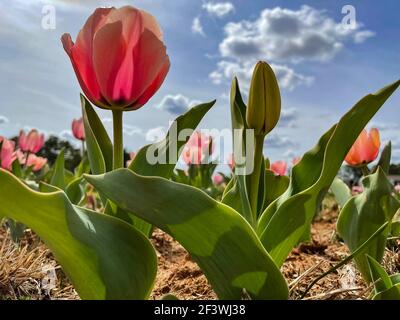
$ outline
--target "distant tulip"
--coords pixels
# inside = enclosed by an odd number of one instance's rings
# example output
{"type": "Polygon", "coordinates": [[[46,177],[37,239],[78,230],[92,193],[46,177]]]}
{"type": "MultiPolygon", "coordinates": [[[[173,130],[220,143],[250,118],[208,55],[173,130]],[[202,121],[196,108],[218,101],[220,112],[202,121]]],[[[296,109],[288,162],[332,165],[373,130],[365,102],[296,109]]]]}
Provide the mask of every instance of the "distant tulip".
{"type": "Polygon", "coordinates": [[[346,157],[345,160],[346,163],[351,166],[356,166],[365,165],[373,161],[377,158],[379,152],[380,144],[380,137],[378,129],[372,128],[369,133],[364,129],[359,136],[351,148],[346,157]]]}
{"type": "Polygon", "coordinates": [[[135,152],[132,152],[129,154],[130,158],[131,159],[126,162],[126,166],[129,167],[132,162],[135,158],[136,157],[136,153],[135,152]]]}
{"type": "Polygon", "coordinates": [[[79,140],[84,141],[85,139],[85,135],[83,119],[81,118],[79,119],[74,119],[72,123],[72,132],[75,138],[79,140]]]}
{"type": "Polygon", "coordinates": [[[0,143],[1,147],[0,154],[0,160],[1,168],[11,171],[12,169],[12,164],[16,159],[17,157],[15,151],[15,143],[12,141],[0,136],[0,143]]]}
{"type": "Polygon", "coordinates": [[[231,170],[233,171],[235,167],[234,155],[232,152],[228,157],[228,164],[231,170]]]}
{"type": "Polygon", "coordinates": [[[221,185],[222,184],[224,180],[222,175],[221,174],[218,174],[214,175],[213,179],[213,183],[217,186],[221,185]]]}
{"type": "Polygon", "coordinates": [[[287,163],[283,161],[277,161],[273,163],[272,163],[270,167],[271,171],[278,175],[283,176],[286,174],[287,168],[287,163]]]}
{"type": "Polygon", "coordinates": [[[31,167],[34,172],[40,171],[47,163],[47,159],[42,157],[39,157],[34,154],[30,154],[28,157],[28,159],[26,165],[27,167],[31,167]]]}
{"type": "Polygon", "coordinates": [[[361,186],[356,185],[354,186],[353,186],[351,190],[353,195],[359,194],[363,192],[363,187],[361,186]]]}
{"type": "Polygon", "coordinates": [[[400,193],[400,185],[398,184],[397,183],[394,187],[395,191],[398,193],[400,193]]]}
{"type": "Polygon", "coordinates": [[[184,148],[183,153],[183,158],[184,162],[188,165],[193,164],[201,164],[205,158],[213,152],[213,148],[212,137],[199,132],[195,132],[190,138],[184,148]]]}
{"type": "Polygon", "coordinates": [[[39,133],[36,129],[32,129],[27,136],[23,130],[20,131],[19,139],[18,143],[20,148],[23,152],[36,153],[41,150],[44,144],[44,135],[39,133]]]}
{"type": "Polygon", "coordinates": [[[140,108],[152,97],[162,84],[169,70],[170,63],[162,37],[162,32],[155,18],[148,13],[130,6],[125,6],[119,9],[113,8],[97,8],[89,18],[79,33],[75,45],[72,40],[70,34],[63,34],[62,41],[65,51],[69,55],[75,72],[84,93],[91,102],[99,107],[104,109],[133,110],[140,108]]]}
{"type": "Polygon", "coordinates": [[[296,157],[292,159],[292,162],[293,166],[298,164],[301,160],[301,157],[296,157]]]}

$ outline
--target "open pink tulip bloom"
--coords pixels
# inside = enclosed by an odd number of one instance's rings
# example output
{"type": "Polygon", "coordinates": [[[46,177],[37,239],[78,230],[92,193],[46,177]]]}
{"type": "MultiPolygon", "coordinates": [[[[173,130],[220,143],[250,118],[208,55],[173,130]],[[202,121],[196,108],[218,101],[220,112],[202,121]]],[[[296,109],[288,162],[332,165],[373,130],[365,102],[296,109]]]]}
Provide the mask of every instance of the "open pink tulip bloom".
{"type": "Polygon", "coordinates": [[[62,41],[64,48],[70,58],[77,77],[84,93],[91,102],[99,107],[107,109],[134,110],[140,108],[152,97],[162,84],[169,70],[170,63],[162,37],[162,32],[155,18],[148,13],[130,6],[126,6],[119,9],[113,8],[99,8],[90,16],[78,35],[76,42],[74,44],[69,34],[63,34],[62,41]]]}
{"type": "Polygon", "coordinates": [[[213,183],[218,186],[222,184],[224,179],[223,180],[223,176],[221,174],[217,174],[213,176],[213,183]]]}
{"type": "Polygon", "coordinates": [[[380,137],[378,129],[372,128],[369,133],[364,129],[360,134],[348,153],[345,159],[346,163],[351,166],[358,166],[370,163],[376,159],[378,155],[380,146],[380,137]]]}
{"type": "Polygon", "coordinates": [[[18,143],[20,148],[23,152],[36,153],[41,150],[44,144],[44,135],[39,133],[37,130],[33,129],[26,135],[24,131],[21,131],[19,137],[18,143]]]}
{"type": "Polygon", "coordinates": [[[272,163],[270,167],[271,171],[278,175],[283,176],[286,174],[287,168],[287,163],[283,161],[277,161],[273,163],[272,163]]]}
{"type": "Polygon", "coordinates": [[[213,150],[212,137],[199,132],[195,132],[190,138],[185,146],[182,154],[184,162],[188,165],[193,164],[201,164],[204,159],[212,154],[213,150]]]}
{"type": "Polygon", "coordinates": [[[17,157],[15,151],[15,143],[5,138],[0,136],[0,143],[1,147],[0,154],[0,158],[1,168],[11,171],[12,167],[12,163],[16,160],[17,157]]]}
{"type": "Polygon", "coordinates": [[[72,123],[72,132],[74,137],[79,140],[84,141],[85,139],[85,134],[83,120],[82,118],[78,119],[74,119],[72,123]]]}

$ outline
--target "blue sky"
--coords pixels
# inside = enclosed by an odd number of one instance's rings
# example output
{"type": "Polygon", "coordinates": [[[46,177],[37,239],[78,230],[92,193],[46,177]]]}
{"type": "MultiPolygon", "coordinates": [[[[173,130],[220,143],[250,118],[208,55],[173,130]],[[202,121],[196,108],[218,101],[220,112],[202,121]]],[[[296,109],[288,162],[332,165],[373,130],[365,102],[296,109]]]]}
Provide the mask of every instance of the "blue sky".
{"type": "MultiPolygon", "coordinates": [[[[364,95],[398,79],[400,75],[400,20],[398,16],[400,2],[395,0],[375,1],[260,1],[238,0],[234,1],[142,0],[135,1],[59,0],[0,0],[0,135],[10,136],[18,133],[19,129],[35,127],[49,134],[56,134],[71,139],[70,126],[72,119],[80,117],[79,87],[68,58],[63,50],[59,38],[67,31],[74,39],[89,14],[98,6],[118,6],[130,4],[146,10],[156,16],[164,31],[164,36],[171,62],[171,69],[161,90],[141,110],[125,113],[125,142],[127,150],[135,150],[167,128],[172,119],[195,103],[218,99],[217,104],[201,123],[201,128],[230,128],[230,121],[228,96],[230,79],[237,74],[245,95],[252,69],[257,59],[265,60],[272,64],[279,78],[283,101],[281,123],[267,139],[265,152],[272,160],[287,159],[300,155],[313,146],[321,134],[337,121],[342,114],[364,95]],[[51,3],[56,10],[56,29],[44,30],[41,24],[43,16],[42,7],[51,3]],[[344,29],[342,7],[351,4],[356,12],[356,29],[344,29]]],[[[383,141],[392,140],[394,147],[394,159],[400,162],[400,95],[397,91],[370,124],[380,129],[383,141]]],[[[110,114],[105,111],[98,111],[106,126],[110,128],[110,114]]]]}

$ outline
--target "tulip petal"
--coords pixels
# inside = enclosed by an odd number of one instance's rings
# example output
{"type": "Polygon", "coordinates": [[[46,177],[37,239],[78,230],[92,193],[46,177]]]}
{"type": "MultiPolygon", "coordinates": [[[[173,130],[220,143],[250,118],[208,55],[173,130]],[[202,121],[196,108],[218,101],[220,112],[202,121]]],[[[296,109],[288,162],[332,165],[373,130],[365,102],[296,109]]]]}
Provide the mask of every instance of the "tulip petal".
{"type": "Polygon", "coordinates": [[[125,41],[122,35],[122,22],[120,21],[119,21],[106,25],[96,33],[93,44],[94,46],[94,52],[93,56],[94,68],[99,85],[102,93],[105,98],[111,105],[119,103],[118,97],[114,97],[114,88],[115,80],[125,55],[126,45],[125,41]]]}
{"type": "Polygon", "coordinates": [[[157,21],[154,16],[147,12],[142,10],[140,10],[140,12],[142,16],[144,24],[144,28],[149,30],[150,31],[157,37],[162,41],[163,39],[163,33],[157,21]]]}

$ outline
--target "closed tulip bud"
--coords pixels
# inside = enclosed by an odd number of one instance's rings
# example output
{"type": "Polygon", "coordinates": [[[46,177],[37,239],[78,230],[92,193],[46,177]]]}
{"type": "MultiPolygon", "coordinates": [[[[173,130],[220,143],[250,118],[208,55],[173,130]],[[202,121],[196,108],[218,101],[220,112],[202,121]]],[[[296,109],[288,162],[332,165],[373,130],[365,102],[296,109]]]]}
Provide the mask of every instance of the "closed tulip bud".
{"type": "Polygon", "coordinates": [[[281,105],[281,98],[278,83],[275,75],[271,67],[265,62],[258,62],[254,70],[250,88],[246,118],[247,123],[250,129],[254,129],[256,135],[264,135],[270,132],[276,125],[280,117],[281,105]]]}
{"type": "Polygon", "coordinates": [[[74,137],[79,140],[84,141],[85,139],[85,135],[83,119],[81,118],[79,119],[74,119],[72,123],[72,132],[74,137]]]}

